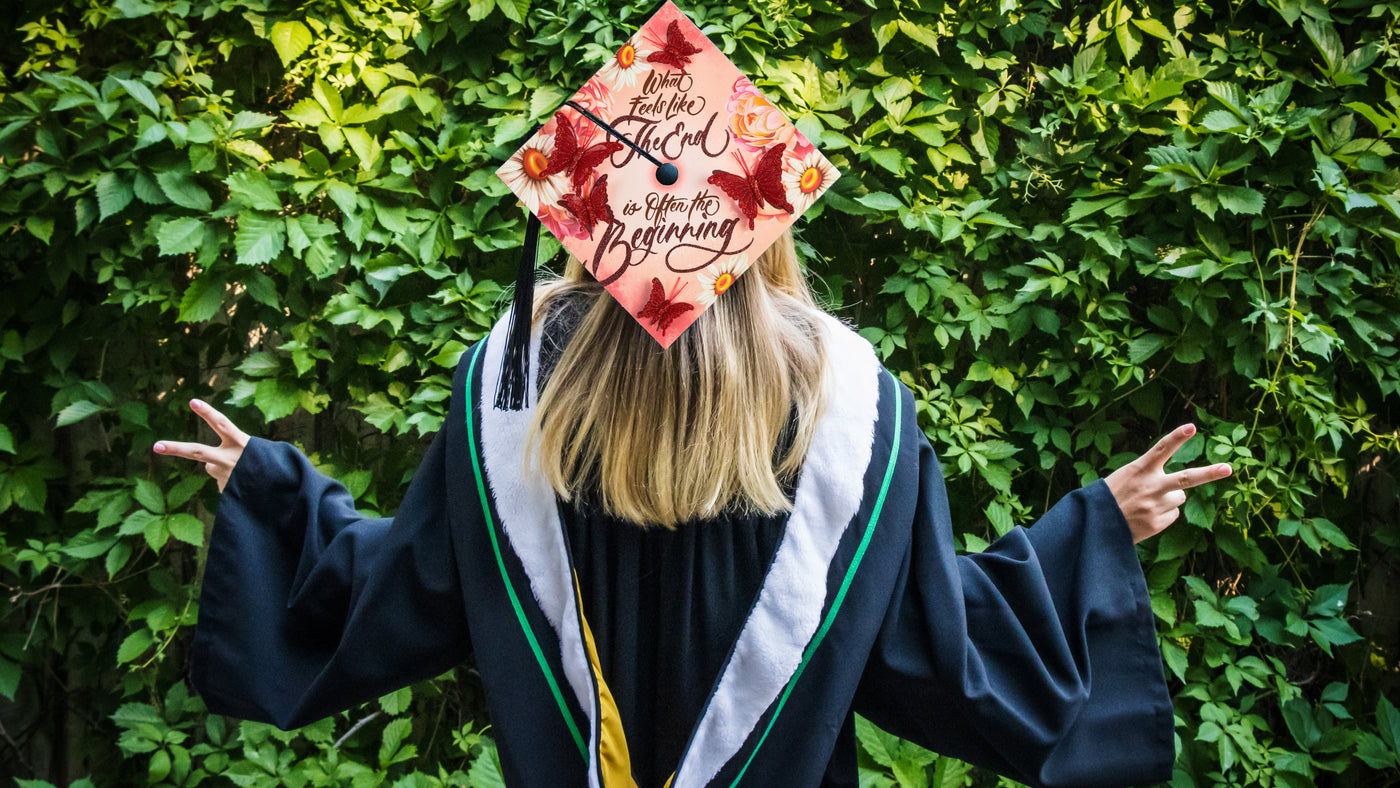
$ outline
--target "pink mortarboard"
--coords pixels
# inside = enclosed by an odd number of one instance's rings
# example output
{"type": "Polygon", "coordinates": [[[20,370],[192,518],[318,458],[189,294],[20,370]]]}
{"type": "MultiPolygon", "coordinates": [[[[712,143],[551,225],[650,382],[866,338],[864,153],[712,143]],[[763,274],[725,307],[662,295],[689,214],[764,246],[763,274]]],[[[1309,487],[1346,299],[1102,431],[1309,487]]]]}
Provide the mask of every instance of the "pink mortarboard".
{"type": "MultiPolygon", "coordinates": [[[[535,240],[541,222],[663,347],[669,346],[840,176],[833,165],[673,3],[667,2],[496,171],[530,212],[515,307],[532,291],[535,240]]],[[[498,392],[497,407],[518,409],[524,396],[523,374],[512,383],[515,393],[498,392]]],[[[529,300],[524,300],[524,321],[513,319],[512,341],[528,346],[529,300]]],[[[513,347],[516,364],[524,364],[525,347],[513,347]]]]}

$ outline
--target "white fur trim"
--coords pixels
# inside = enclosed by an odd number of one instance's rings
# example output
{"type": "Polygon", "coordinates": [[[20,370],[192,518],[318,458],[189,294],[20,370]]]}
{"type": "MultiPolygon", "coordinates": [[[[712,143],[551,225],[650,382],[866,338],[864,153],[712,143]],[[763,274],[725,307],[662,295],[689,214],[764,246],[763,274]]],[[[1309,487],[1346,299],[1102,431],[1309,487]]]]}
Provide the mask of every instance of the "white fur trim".
{"type": "MultiPolygon", "coordinates": [[[[481,381],[482,442],[485,474],[509,547],[517,555],[530,582],[532,594],[560,641],[562,663],[565,676],[580,705],[589,717],[590,788],[601,788],[596,767],[598,746],[595,734],[598,713],[592,684],[591,665],[580,629],[567,550],[553,490],[538,469],[533,456],[526,457],[528,428],[533,417],[532,404],[519,411],[497,410],[493,405],[509,330],[509,315],[497,322],[489,336],[481,381]]],[[[540,331],[531,331],[529,397],[533,403],[539,367],[540,331]]]]}
{"type": "Polygon", "coordinates": [[[824,329],[833,383],[825,413],[821,417],[802,471],[785,533],[751,616],[746,623],[677,773],[673,788],[704,787],[739,750],[800,665],[803,653],[818,628],[826,597],[828,569],[844,532],[858,511],[864,492],[864,474],[871,457],[874,426],[878,416],[879,367],[869,343],[833,318],[826,319],[824,329]]]}

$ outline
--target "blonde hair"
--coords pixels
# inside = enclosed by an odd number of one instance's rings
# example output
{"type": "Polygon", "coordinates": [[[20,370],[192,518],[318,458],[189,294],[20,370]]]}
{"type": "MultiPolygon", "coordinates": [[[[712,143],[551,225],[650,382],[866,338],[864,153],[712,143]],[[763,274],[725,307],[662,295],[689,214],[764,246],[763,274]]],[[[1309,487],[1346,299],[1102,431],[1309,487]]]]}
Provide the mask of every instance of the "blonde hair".
{"type": "Polygon", "coordinates": [[[581,319],[541,392],[530,434],[543,472],[561,500],[588,500],[610,515],[641,525],[673,526],[727,512],[775,514],[792,508],[787,492],[807,454],[826,395],[827,361],[821,340],[820,314],[800,269],[791,236],[786,233],[665,351],[574,259],[562,279],[540,286],[535,301],[536,326],[566,299],[582,299],[581,319]]]}

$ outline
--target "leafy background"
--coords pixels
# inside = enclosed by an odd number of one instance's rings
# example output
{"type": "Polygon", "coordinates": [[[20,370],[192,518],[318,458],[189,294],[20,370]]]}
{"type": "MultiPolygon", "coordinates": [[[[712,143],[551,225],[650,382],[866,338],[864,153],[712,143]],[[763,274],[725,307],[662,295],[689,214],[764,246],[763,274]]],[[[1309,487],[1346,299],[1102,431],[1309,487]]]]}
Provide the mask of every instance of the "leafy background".
{"type": "MultiPolygon", "coordinates": [[[[922,423],[946,462],[963,545],[973,551],[1187,419],[1203,427],[1182,462],[1231,461],[1237,477],[1192,495],[1179,525],[1141,548],[1175,705],[1178,754],[1173,786],[1400,784],[1400,716],[1395,707],[1400,646],[1400,503],[1394,477],[1400,434],[1400,158],[1400,2],[1296,0],[1160,1],[693,2],[687,11],[846,173],[800,233],[810,272],[834,312],[855,323],[916,394],[922,423]]],[[[201,432],[184,403],[192,395],[220,403],[251,432],[296,441],[372,510],[392,511],[428,435],[442,423],[454,361],[501,309],[523,213],[491,174],[516,140],[595,70],[643,19],[650,5],[582,0],[10,0],[0,17],[17,35],[0,53],[0,511],[0,770],[26,785],[499,785],[500,777],[476,675],[469,666],[292,733],[208,715],[184,682],[202,550],[218,495],[194,469],[150,455],[152,441],[201,432]]],[[[863,786],[992,786],[998,779],[860,724],[863,786]]]]}

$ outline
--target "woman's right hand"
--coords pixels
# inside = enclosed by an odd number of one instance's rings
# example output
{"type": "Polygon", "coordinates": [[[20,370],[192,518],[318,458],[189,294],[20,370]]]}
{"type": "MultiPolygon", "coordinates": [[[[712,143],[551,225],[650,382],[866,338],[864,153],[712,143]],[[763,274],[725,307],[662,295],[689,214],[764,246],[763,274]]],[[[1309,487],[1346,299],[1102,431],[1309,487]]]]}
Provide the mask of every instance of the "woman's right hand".
{"type": "Polygon", "coordinates": [[[206,403],[196,399],[191,399],[189,405],[214,431],[220,439],[218,447],[195,443],[162,440],[153,444],[153,451],[160,455],[181,457],[203,463],[206,471],[217,481],[219,492],[223,491],[233,470],[249,440],[249,436],[238,428],[225,416],[206,403]]]}

